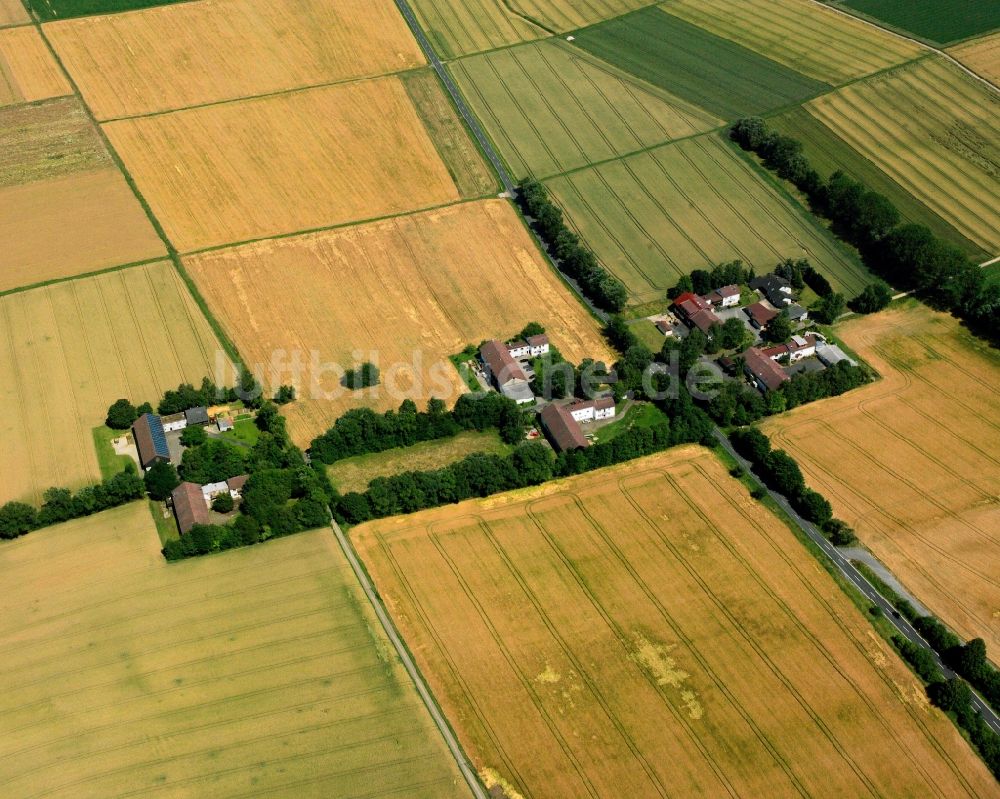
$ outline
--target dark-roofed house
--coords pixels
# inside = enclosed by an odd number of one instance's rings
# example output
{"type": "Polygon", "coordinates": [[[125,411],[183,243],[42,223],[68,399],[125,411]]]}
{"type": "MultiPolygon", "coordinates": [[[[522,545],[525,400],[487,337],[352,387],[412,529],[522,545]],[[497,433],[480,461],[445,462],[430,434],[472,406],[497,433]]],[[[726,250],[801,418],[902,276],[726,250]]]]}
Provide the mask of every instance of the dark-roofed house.
{"type": "Polygon", "coordinates": [[[752,279],[749,284],[751,288],[760,291],[775,307],[781,307],[795,301],[790,281],[773,273],[752,279]]]}
{"type": "Polygon", "coordinates": [[[186,420],[187,425],[208,425],[210,420],[207,408],[203,406],[198,406],[184,411],[184,415],[186,420]]]}
{"type": "Polygon", "coordinates": [[[546,433],[555,450],[559,452],[588,447],[588,442],[577,422],[569,411],[553,403],[545,407],[539,416],[546,433]]]}
{"type": "Polygon", "coordinates": [[[749,318],[751,323],[755,328],[760,329],[764,328],[770,321],[779,315],[777,311],[768,307],[759,301],[743,309],[749,318]]]}
{"type": "Polygon", "coordinates": [[[746,372],[753,380],[758,389],[764,392],[777,389],[783,383],[790,379],[784,369],[763,351],[757,348],[750,348],[744,354],[744,367],[746,372]]]}
{"type": "Polygon", "coordinates": [[[159,415],[147,413],[139,417],[133,425],[133,434],[140,461],[142,468],[147,470],[155,463],[159,461],[169,462],[170,456],[165,433],[159,415]]]}
{"type": "Polygon", "coordinates": [[[192,482],[182,482],[171,494],[172,505],[180,533],[185,535],[195,524],[208,524],[210,518],[207,503],[201,486],[192,482]]]}

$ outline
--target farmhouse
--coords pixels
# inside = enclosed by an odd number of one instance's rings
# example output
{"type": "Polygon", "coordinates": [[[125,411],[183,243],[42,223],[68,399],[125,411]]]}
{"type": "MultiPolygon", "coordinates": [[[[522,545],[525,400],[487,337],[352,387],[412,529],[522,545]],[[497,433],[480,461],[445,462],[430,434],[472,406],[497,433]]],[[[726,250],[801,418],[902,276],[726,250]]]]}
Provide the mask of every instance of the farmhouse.
{"type": "Polygon", "coordinates": [[[209,524],[209,510],[201,486],[192,482],[182,482],[171,494],[171,500],[180,533],[185,535],[195,524],[209,524]]]}
{"type": "Polygon", "coordinates": [[[757,348],[750,348],[744,354],[744,369],[760,391],[765,392],[777,389],[783,383],[790,379],[784,370],[770,357],[763,351],[757,348]]]}
{"type": "Polygon", "coordinates": [[[725,308],[738,306],[741,293],[739,285],[731,284],[715,290],[705,295],[704,298],[710,305],[725,308]]]}
{"type": "Polygon", "coordinates": [[[546,406],[539,416],[542,425],[554,449],[559,452],[588,447],[588,442],[578,423],[569,410],[559,405],[553,403],[546,406]]]}
{"type": "Polygon", "coordinates": [[[530,336],[523,341],[516,341],[506,345],[509,353],[513,359],[530,358],[535,358],[540,356],[549,352],[550,348],[548,336],[542,334],[530,336]]]}
{"type": "Polygon", "coordinates": [[[207,408],[203,406],[199,406],[185,410],[184,414],[186,425],[208,426],[210,420],[207,408]]]}
{"type": "Polygon", "coordinates": [[[230,495],[235,499],[241,499],[243,487],[249,478],[249,475],[240,475],[226,480],[230,495]]]}
{"type": "Polygon", "coordinates": [[[139,417],[133,425],[133,434],[139,457],[139,462],[143,469],[147,470],[155,463],[159,461],[169,462],[170,456],[163,425],[159,416],[151,413],[146,413],[139,417]]]}
{"type": "Polygon", "coordinates": [[[616,412],[616,407],[613,397],[608,396],[587,400],[576,400],[565,407],[576,422],[583,422],[598,421],[613,418],[616,412]]]}
{"type": "Polygon", "coordinates": [[[753,326],[758,329],[763,329],[773,319],[778,316],[778,312],[761,302],[757,302],[747,307],[744,310],[753,326]]]}
{"type": "Polygon", "coordinates": [[[181,430],[185,428],[187,424],[185,417],[183,413],[177,413],[173,414],[165,415],[160,418],[164,432],[171,432],[181,430]]]}
{"type": "MultiPolygon", "coordinates": [[[[526,355],[530,354],[532,345],[526,342],[518,342],[514,345],[508,346],[497,340],[492,340],[485,343],[480,350],[480,358],[487,376],[501,393],[520,404],[534,403],[535,399],[530,389],[528,376],[511,353],[524,351],[526,355]]],[[[547,338],[544,343],[545,351],[549,351],[547,338]]],[[[542,347],[542,343],[536,343],[535,347],[542,347]]],[[[536,340],[540,337],[530,337],[536,340]]]]}
{"type": "Polygon", "coordinates": [[[759,291],[775,307],[780,307],[791,304],[795,300],[790,283],[787,279],[774,274],[769,274],[751,280],[749,284],[751,288],[759,291]]]}
{"type": "Polygon", "coordinates": [[[721,323],[721,319],[711,310],[711,306],[707,300],[691,292],[685,292],[675,299],[673,305],[680,317],[686,321],[689,326],[697,328],[707,334],[713,325],[721,323]]]}
{"type": "Polygon", "coordinates": [[[794,363],[804,358],[817,354],[817,337],[811,334],[803,337],[798,335],[792,336],[788,343],[769,347],[759,351],[774,361],[787,356],[790,363],[794,363]]]}

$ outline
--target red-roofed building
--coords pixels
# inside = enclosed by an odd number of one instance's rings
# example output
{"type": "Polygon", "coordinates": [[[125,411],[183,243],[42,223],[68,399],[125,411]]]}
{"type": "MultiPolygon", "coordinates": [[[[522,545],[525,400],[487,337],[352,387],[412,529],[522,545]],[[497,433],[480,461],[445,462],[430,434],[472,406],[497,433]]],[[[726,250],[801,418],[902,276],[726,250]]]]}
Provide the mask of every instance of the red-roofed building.
{"type": "Polygon", "coordinates": [[[691,292],[685,292],[675,299],[673,305],[679,316],[687,322],[689,326],[697,328],[707,334],[713,324],[721,324],[721,320],[711,309],[711,305],[703,298],[691,292]]]}
{"type": "Polygon", "coordinates": [[[507,346],[500,341],[492,340],[483,345],[480,350],[480,356],[488,376],[499,389],[511,382],[516,381],[529,382],[527,375],[518,363],[511,355],[507,346]]]}
{"type": "Polygon", "coordinates": [[[743,310],[748,316],[753,326],[759,329],[764,328],[772,320],[779,315],[777,311],[767,306],[760,302],[751,305],[743,310]]]}
{"type": "Polygon", "coordinates": [[[579,424],[573,416],[570,411],[558,405],[551,403],[544,408],[539,417],[543,427],[554,449],[559,452],[588,447],[588,442],[581,429],[579,424]]]}
{"type": "Polygon", "coordinates": [[[182,482],[171,494],[172,505],[180,533],[185,535],[195,524],[208,524],[210,520],[207,501],[199,484],[191,482],[182,482]]]}
{"type": "Polygon", "coordinates": [[[744,367],[746,372],[753,380],[758,389],[765,392],[775,390],[783,383],[790,379],[785,370],[763,351],[757,348],[750,348],[744,354],[744,367]]]}

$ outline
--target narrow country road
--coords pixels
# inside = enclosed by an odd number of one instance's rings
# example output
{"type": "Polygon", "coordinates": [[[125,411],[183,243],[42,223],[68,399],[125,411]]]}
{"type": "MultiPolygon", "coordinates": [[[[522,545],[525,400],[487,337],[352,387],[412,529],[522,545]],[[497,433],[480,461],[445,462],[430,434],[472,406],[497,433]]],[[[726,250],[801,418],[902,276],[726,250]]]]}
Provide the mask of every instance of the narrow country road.
{"type": "MultiPolygon", "coordinates": [[[[816,526],[802,518],[790,505],[784,496],[769,489],[758,476],[758,480],[770,496],[828,557],[845,577],[859,589],[866,598],[881,609],[885,617],[901,635],[930,652],[945,678],[949,679],[957,675],[943,663],[938,655],[905,618],[898,615],[895,609],[868,581],[837,548],[831,544],[816,526]]],[[[973,689],[972,705],[992,730],[1000,735],[1000,718],[973,689]]],[[[735,451],[725,434],[716,427],[715,437],[727,452],[748,472],[756,475],[750,463],[735,451]]]]}
{"type": "MultiPolygon", "coordinates": [[[[516,193],[516,184],[475,116],[469,108],[459,90],[425,34],[407,0],[395,0],[397,6],[425,54],[429,62],[444,84],[456,107],[498,175],[507,194],[513,199],[516,193]]],[[[566,282],[590,311],[603,322],[608,322],[609,315],[598,308],[583,293],[577,283],[559,270],[558,265],[547,245],[531,230],[538,244],[550,264],[566,282]]]]}
{"type": "Polygon", "coordinates": [[[363,590],[386,634],[417,690],[431,717],[444,739],[462,774],[469,786],[472,794],[477,799],[489,799],[475,771],[464,754],[455,736],[435,701],[390,618],[367,574],[362,567],[353,547],[336,521],[331,519],[331,527],[363,590]]]}

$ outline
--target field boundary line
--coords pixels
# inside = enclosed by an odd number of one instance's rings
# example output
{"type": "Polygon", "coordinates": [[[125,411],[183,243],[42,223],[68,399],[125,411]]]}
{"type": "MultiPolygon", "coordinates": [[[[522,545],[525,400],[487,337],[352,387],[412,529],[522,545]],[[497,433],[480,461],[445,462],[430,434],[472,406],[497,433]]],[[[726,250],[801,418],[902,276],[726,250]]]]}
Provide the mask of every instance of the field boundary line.
{"type": "Polygon", "coordinates": [[[330,525],[336,539],[369,603],[407,673],[412,681],[432,720],[442,736],[462,775],[476,799],[488,799],[476,772],[461,747],[459,742],[429,689],[394,625],[350,542],[335,519],[331,519],[330,525]]]}
{"type": "Polygon", "coordinates": [[[12,288],[0,291],[0,299],[12,295],[56,285],[63,283],[91,278],[106,274],[133,268],[151,265],[157,263],[168,263],[170,259],[165,252],[163,255],[141,260],[99,269],[74,275],[54,278],[40,282],[12,288]]]}
{"type": "MultiPolygon", "coordinates": [[[[871,26],[897,38],[912,42],[942,57],[957,66],[972,78],[982,83],[994,92],[1000,94],[1000,88],[971,70],[940,47],[925,40],[909,36],[897,29],[866,15],[851,13],[837,6],[814,0],[807,0],[811,3],[871,26]]],[[[945,46],[950,47],[988,35],[992,32],[988,30],[977,34],[975,34],[945,46]]]]}

